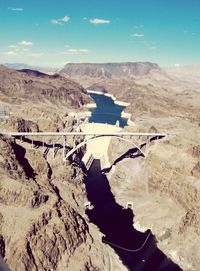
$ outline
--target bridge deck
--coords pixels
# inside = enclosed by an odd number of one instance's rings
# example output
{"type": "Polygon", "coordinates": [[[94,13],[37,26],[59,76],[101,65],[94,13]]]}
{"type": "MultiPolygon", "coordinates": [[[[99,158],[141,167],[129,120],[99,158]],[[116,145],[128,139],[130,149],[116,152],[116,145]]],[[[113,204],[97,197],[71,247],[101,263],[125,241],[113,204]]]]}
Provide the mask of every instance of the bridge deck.
{"type": "Polygon", "coordinates": [[[92,133],[76,132],[10,132],[0,131],[0,134],[10,136],[162,136],[175,135],[175,133],[143,133],[125,132],[110,133],[102,132],[103,133],[96,132],[92,133]]]}

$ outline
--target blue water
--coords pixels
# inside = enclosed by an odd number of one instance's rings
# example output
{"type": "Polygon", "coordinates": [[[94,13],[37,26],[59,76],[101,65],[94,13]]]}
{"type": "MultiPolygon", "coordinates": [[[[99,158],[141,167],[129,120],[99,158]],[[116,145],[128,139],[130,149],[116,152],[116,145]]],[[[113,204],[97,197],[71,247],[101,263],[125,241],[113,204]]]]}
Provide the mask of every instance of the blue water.
{"type": "Polygon", "coordinates": [[[119,122],[119,126],[123,128],[123,127],[127,125],[127,120],[126,118],[122,118],[121,115],[122,111],[126,108],[124,106],[120,106],[115,104],[112,98],[106,96],[102,94],[96,94],[90,93],[90,95],[94,100],[97,106],[97,107],[91,110],[92,111],[92,115],[89,120],[90,124],[91,122],[98,123],[106,123],[110,124],[115,125],[118,120],[119,122]]]}

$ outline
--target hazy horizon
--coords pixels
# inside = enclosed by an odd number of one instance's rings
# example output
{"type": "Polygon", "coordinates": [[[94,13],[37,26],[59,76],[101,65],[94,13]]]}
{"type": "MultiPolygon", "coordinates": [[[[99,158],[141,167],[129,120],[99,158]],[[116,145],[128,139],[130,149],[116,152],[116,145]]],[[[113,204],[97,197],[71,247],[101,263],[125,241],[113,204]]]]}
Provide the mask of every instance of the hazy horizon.
{"type": "MultiPolygon", "coordinates": [[[[141,62],[142,63],[149,62],[147,61],[136,61],[116,62],[111,62],[107,61],[109,62],[69,62],[65,64],[62,66],[53,66],[49,65],[48,67],[46,64],[46,66],[38,64],[32,64],[34,65],[27,63],[16,63],[10,62],[4,63],[0,63],[0,65],[11,65],[9,66],[16,65],[22,65],[29,66],[34,68],[53,69],[51,70],[62,69],[67,64],[112,64],[135,63],[141,62]]],[[[157,63],[153,62],[151,62],[149,63],[157,64],[162,68],[176,68],[193,67],[200,67],[200,63],[196,63],[185,65],[180,65],[166,66],[162,66],[157,63]]]]}

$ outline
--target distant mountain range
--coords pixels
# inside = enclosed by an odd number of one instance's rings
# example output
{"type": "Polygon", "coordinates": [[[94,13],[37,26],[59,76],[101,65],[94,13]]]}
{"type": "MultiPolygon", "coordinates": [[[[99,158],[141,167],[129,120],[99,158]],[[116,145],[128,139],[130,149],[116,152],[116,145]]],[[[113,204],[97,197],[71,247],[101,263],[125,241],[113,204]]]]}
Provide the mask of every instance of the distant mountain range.
{"type": "Polygon", "coordinates": [[[12,68],[16,70],[20,70],[24,69],[35,70],[46,73],[54,73],[58,71],[58,69],[56,68],[47,67],[33,66],[22,63],[7,63],[3,64],[3,65],[9,68],[12,68]]]}
{"type": "Polygon", "coordinates": [[[193,81],[199,81],[200,83],[200,64],[193,64],[195,65],[191,65],[176,67],[169,67],[164,69],[168,74],[184,80],[193,81]]]}
{"type": "Polygon", "coordinates": [[[176,67],[171,67],[161,68],[158,64],[149,62],[126,62],[122,63],[70,63],[66,64],[64,68],[60,70],[56,68],[48,67],[32,66],[22,63],[7,63],[2,65],[17,70],[27,70],[27,73],[33,73],[34,71],[38,71],[42,73],[50,74],[54,74],[54,73],[62,75],[66,77],[73,78],[87,78],[110,79],[119,78],[136,79],[149,78],[158,80],[161,79],[167,80],[170,78],[177,78],[182,80],[191,81],[200,81],[200,65],[192,65],[176,67]]]}
{"type": "Polygon", "coordinates": [[[128,78],[132,78],[140,76],[144,76],[148,75],[153,71],[157,71],[161,72],[161,68],[157,64],[148,62],[129,62],[125,63],[106,63],[102,64],[92,63],[70,63],[66,64],[64,68],[60,71],[60,73],[66,76],[73,77],[77,76],[86,77],[84,76],[95,78],[120,78],[124,77],[128,78]]]}

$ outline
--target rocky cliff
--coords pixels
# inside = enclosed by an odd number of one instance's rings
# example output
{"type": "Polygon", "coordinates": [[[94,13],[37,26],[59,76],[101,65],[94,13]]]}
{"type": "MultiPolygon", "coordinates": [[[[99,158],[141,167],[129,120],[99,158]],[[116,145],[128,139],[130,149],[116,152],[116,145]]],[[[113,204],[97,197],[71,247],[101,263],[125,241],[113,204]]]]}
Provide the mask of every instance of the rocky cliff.
{"type": "MultiPolygon", "coordinates": [[[[32,149],[29,138],[22,142],[0,136],[0,253],[12,271],[32,271],[53,270],[57,271],[70,270],[76,271],[95,270],[126,270],[112,249],[102,244],[101,237],[97,228],[89,223],[85,214],[84,203],[88,200],[85,193],[84,174],[80,167],[80,157],[74,156],[70,164],[63,162],[62,149],[57,152],[54,160],[51,149],[43,148],[40,144],[32,149]]],[[[56,75],[50,76],[36,71],[24,70],[19,72],[0,66],[0,106],[9,112],[9,118],[0,124],[0,129],[11,131],[27,132],[48,131],[71,131],[77,124],[77,120],[66,113],[71,110],[75,111],[84,110],[84,106],[90,99],[83,87],[72,81],[56,75]]],[[[48,138],[43,138],[46,144],[52,143],[54,139],[48,138]]],[[[38,142],[42,138],[34,138],[38,142]]]]}
{"type": "Polygon", "coordinates": [[[48,75],[40,72],[28,70],[17,71],[12,69],[7,68],[1,65],[0,68],[0,84],[1,102],[7,102],[16,104],[29,103],[47,103],[59,105],[64,105],[71,108],[79,108],[91,100],[86,93],[83,87],[76,83],[71,80],[62,77],[57,75],[48,75]]]}
{"type": "Polygon", "coordinates": [[[12,139],[0,136],[0,140],[0,246],[0,251],[2,256],[9,266],[13,271],[66,270],[80,271],[81,270],[114,270],[126,270],[112,250],[103,245],[97,229],[93,226],[88,224],[87,218],[85,217],[84,202],[87,201],[83,180],[85,176],[75,161],[71,164],[62,163],[62,156],[59,152],[55,160],[53,160],[50,155],[44,158],[42,148],[31,149],[28,144],[24,143],[19,144],[12,139]]]}
{"type": "Polygon", "coordinates": [[[105,63],[101,64],[89,63],[72,63],[66,64],[66,66],[59,73],[73,78],[74,77],[81,77],[102,78],[110,78],[108,79],[115,78],[134,78],[140,76],[145,76],[149,74],[154,70],[158,71],[162,71],[161,70],[157,64],[148,62],[129,62],[125,63],[105,63]]]}
{"type": "MultiPolygon", "coordinates": [[[[109,156],[111,163],[116,162],[112,168],[108,176],[113,193],[118,201],[122,206],[126,206],[127,202],[133,202],[133,211],[135,216],[134,223],[135,227],[141,230],[151,228],[158,241],[158,246],[185,271],[193,270],[198,271],[199,265],[199,244],[200,240],[199,223],[200,219],[199,212],[200,207],[199,205],[200,189],[199,176],[200,172],[199,163],[199,142],[200,137],[198,121],[198,114],[194,122],[193,107],[188,112],[187,118],[169,117],[165,114],[160,116],[153,117],[149,114],[149,118],[143,119],[138,116],[135,120],[135,126],[127,128],[127,131],[150,132],[152,126],[156,127],[157,131],[173,131],[176,135],[167,137],[151,143],[149,151],[146,158],[137,157],[126,152],[134,147],[127,143],[120,142],[115,138],[109,147],[109,156]]],[[[174,112],[169,110],[169,114],[174,112]]],[[[137,138],[135,138],[135,143],[137,143],[137,138]]]]}
{"type": "Polygon", "coordinates": [[[134,124],[130,127],[126,127],[126,131],[141,132],[150,132],[152,126],[156,132],[171,132],[176,134],[176,136],[163,139],[159,142],[151,144],[150,151],[147,158],[136,157],[127,153],[133,146],[114,139],[109,148],[109,156],[111,163],[118,161],[112,168],[108,175],[113,194],[118,202],[125,207],[128,202],[133,202],[133,211],[135,216],[134,223],[135,227],[143,231],[150,228],[155,235],[158,241],[158,245],[162,251],[182,267],[184,271],[189,271],[193,270],[198,271],[199,267],[199,245],[200,239],[199,226],[199,193],[200,189],[199,178],[200,174],[199,159],[199,148],[200,136],[199,132],[200,122],[199,114],[200,106],[200,85],[198,80],[185,80],[181,79],[175,74],[168,77],[153,77],[152,74],[141,78],[135,78],[130,80],[124,79],[100,79],[94,80],[90,78],[85,81],[85,87],[88,83],[88,88],[92,88],[113,94],[117,99],[130,103],[125,111],[131,114],[134,124]]]}
{"type": "Polygon", "coordinates": [[[4,123],[0,122],[1,129],[15,131],[56,131],[70,128],[73,121],[67,114],[70,111],[85,111],[84,106],[92,101],[90,97],[82,86],[69,79],[64,78],[59,75],[49,75],[36,71],[27,69],[19,71],[7,68],[1,65],[0,68],[0,111],[6,109],[9,115],[9,118],[5,119],[4,123]]]}

